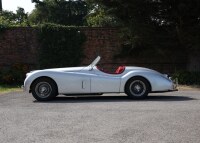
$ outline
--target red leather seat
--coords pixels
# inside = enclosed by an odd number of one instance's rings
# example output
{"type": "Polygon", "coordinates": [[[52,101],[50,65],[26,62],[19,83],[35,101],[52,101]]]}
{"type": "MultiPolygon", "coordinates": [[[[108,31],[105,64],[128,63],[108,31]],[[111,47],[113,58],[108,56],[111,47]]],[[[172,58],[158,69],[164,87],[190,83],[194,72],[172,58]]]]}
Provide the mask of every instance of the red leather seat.
{"type": "Polygon", "coordinates": [[[105,73],[110,74],[120,74],[124,72],[125,68],[125,66],[119,66],[114,73],[107,72],[100,68],[101,67],[96,66],[97,69],[105,73]]]}
{"type": "Polygon", "coordinates": [[[125,66],[120,66],[116,69],[115,74],[120,74],[124,72],[125,68],[125,66]]]}

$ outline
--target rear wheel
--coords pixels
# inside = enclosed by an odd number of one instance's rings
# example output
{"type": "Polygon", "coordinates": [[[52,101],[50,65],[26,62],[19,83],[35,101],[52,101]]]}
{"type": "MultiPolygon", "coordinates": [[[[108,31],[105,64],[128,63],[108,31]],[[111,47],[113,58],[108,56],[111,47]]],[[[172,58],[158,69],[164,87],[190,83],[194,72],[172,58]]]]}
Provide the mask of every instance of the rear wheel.
{"type": "Polygon", "coordinates": [[[127,81],[125,88],[125,91],[129,98],[134,99],[144,99],[148,94],[150,90],[150,86],[147,80],[141,77],[134,77],[127,81]]]}
{"type": "Polygon", "coordinates": [[[58,93],[57,90],[57,86],[56,84],[52,79],[48,78],[41,78],[37,79],[32,85],[32,89],[31,87],[32,94],[35,99],[39,101],[46,101],[51,100],[55,97],[56,97],[58,93]]]}

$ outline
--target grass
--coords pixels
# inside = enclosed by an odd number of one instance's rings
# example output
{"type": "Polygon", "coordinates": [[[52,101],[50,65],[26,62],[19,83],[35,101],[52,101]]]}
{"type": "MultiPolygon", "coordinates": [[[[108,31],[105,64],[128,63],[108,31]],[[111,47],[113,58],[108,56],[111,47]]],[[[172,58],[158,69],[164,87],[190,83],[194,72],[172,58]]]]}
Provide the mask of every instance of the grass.
{"type": "Polygon", "coordinates": [[[19,85],[0,85],[0,94],[9,93],[9,92],[22,91],[22,90],[19,85]]]}

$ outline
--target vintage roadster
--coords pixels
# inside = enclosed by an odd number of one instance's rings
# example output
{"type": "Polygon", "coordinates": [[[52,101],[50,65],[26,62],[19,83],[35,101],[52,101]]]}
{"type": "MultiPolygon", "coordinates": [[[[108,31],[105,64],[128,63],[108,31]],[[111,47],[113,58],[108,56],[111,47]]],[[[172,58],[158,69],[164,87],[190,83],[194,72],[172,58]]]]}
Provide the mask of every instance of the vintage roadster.
{"type": "Polygon", "coordinates": [[[146,97],[148,93],[155,92],[162,92],[177,91],[177,85],[171,78],[166,75],[150,69],[140,67],[136,67],[122,66],[118,67],[114,73],[107,73],[102,70],[95,65],[101,60],[99,55],[89,66],[83,67],[60,68],[40,70],[32,71],[26,74],[26,78],[24,82],[24,91],[31,92],[34,98],[39,101],[44,101],[51,100],[55,97],[60,94],[69,95],[101,94],[106,93],[125,93],[132,99],[142,99],[146,97]]]}

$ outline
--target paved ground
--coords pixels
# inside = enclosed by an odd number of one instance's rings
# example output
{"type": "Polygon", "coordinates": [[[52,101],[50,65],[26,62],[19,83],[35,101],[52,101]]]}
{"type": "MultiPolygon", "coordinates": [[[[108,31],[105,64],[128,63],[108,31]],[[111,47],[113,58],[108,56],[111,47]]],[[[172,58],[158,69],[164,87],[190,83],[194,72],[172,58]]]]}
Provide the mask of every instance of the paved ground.
{"type": "Polygon", "coordinates": [[[54,101],[44,103],[35,101],[30,94],[25,94],[21,92],[9,94],[0,95],[0,143],[81,143],[152,143],[200,143],[200,91],[181,91],[172,93],[153,94],[147,99],[143,101],[136,101],[127,99],[125,95],[112,96],[114,95],[108,95],[101,97],[81,97],[77,98],[71,97],[59,97],[54,101]]]}

